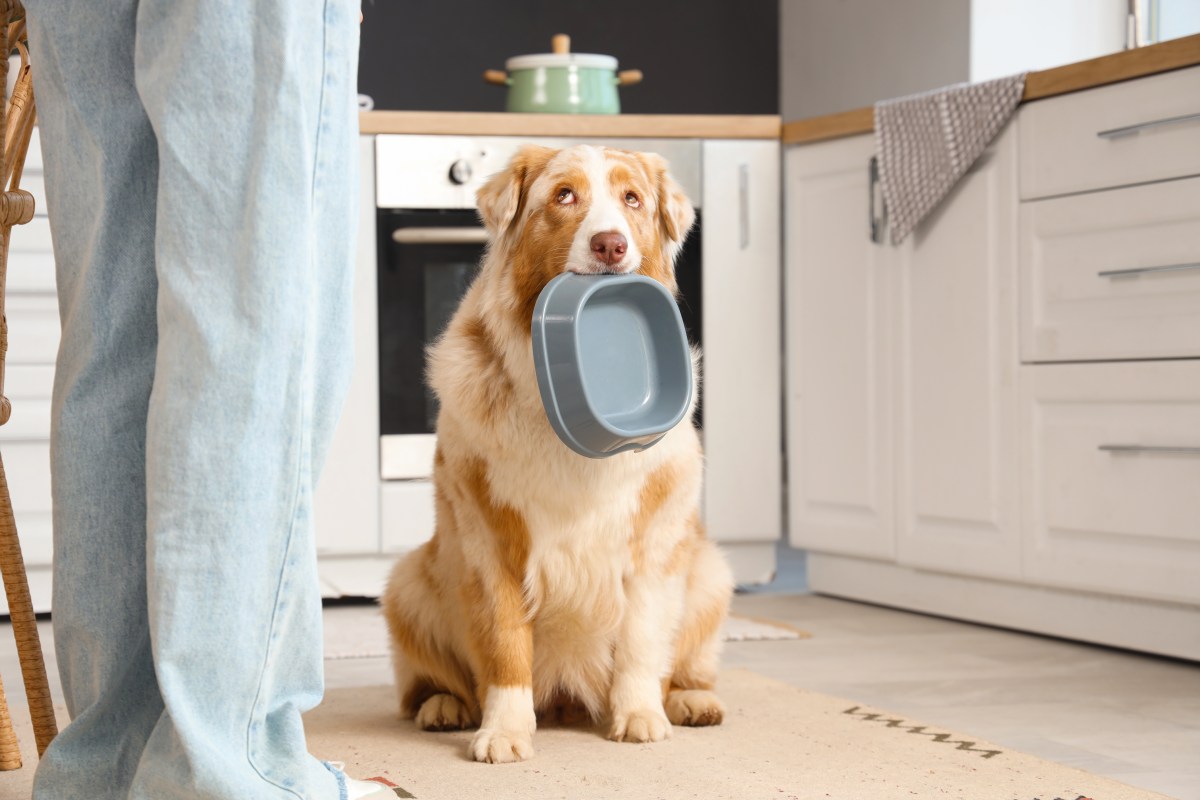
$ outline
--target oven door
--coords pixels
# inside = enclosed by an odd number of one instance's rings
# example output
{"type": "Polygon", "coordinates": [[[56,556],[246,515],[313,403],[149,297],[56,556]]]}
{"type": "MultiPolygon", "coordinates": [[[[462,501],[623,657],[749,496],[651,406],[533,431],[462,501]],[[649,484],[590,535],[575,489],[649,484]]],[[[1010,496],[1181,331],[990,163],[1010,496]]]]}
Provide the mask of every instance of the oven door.
{"type": "MultiPolygon", "coordinates": [[[[432,475],[438,402],[425,381],[426,349],[442,333],[478,271],[487,237],[474,210],[400,210],[382,209],[378,211],[379,249],[378,294],[381,460],[381,477],[385,480],[426,479],[432,475]]],[[[680,290],[679,306],[690,341],[701,346],[702,319],[701,220],[697,212],[697,221],[676,262],[676,275],[680,290]]],[[[694,424],[702,429],[703,393],[702,385],[694,424]]]]}
{"type": "Polygon", "coordinates": [[[381,450],[381,477],[385,480],[418,479],[431,477],[436,440],[434,434],[439,403],[425,381],[425,350],[442,333],[478,271],[486,241],[486,233],[473,209],[433,210],[404,210],[382,209],[378,211],[378,308],[381,450]]]}

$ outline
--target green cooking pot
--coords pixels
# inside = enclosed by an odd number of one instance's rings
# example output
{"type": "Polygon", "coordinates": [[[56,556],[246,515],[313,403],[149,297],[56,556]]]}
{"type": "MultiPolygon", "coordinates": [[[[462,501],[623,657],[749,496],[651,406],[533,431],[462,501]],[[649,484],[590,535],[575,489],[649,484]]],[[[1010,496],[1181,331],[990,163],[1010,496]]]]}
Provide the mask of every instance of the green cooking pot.
{"type": "Polygon", "coordinates": [[[569,52],[569,37],[560,33],[553,38],[552,53],[518,56],[506,60],[506,71],[492,70],[485,72],[484,77],[488,82],[509,87],[506,109],[511,112],[598,114],[615,114],[621,111],[617,87],[641,82],[642,74],[639,70],[617,71],[617,59],[610,56],[569,52]]]}

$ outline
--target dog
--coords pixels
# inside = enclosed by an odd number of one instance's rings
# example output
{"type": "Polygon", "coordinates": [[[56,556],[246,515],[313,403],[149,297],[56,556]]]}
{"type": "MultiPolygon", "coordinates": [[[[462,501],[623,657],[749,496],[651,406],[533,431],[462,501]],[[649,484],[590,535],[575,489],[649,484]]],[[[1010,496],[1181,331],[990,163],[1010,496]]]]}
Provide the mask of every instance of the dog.
{"type": "Polygon", "coordinates": [[[428,352],[428,379],[440,402],[434,469],[436,528],[431,540],[396,563],[381,602],[391,641],[401,715],[426,731],[477,728],[469,752],[476,761],[495,763],[529,759],[537,720],[601,722],[616,742],[663,741],[675,726],[719,725],[725,710],[714,691],[722,625],[732,594],[732,573],[720,552],[705,535],[699,515],[703,455],[696,429],[685,421],[647,450],[591,460],[572,451],[554,434],[539,397],[532,354],[531,319],[540,290],[560,273],[641,273],[677,292],[673,264],[696,217],[692,206],[660,156],[589,146],[559,150],[527,145],[477,192],[478,210],[490,237],[480,270],[445,331],[428,352]]]}

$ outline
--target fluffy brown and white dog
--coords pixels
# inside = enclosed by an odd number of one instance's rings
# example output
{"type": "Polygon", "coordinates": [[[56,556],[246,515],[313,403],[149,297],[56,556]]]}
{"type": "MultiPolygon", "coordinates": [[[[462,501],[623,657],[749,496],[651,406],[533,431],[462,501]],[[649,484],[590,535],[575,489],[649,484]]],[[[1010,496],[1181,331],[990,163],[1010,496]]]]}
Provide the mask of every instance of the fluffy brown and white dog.
{"type": "Polygon", "coordinates": [[[435,461],[436,533],[429,542],[396,564],[381,602],[391,635],[401,715],[432,731],[480,726],[469,752],[478,761],[507,762],[530,758],[537,717],[606,721],[610,739],[637,742],[663,740],[672,726],[720,724],[725,709],[713,691],[721,625],[731,596],[731,571],[698,520],[703,456],[694,426],[682,422],[649,450],[596,460],[575,454],[553,433],[539,398],[532,357],[531,318],[540,290],[559,273],[642,273],[676,291],[673,264],[696,214],[660,156],[586,146],[557,150],[529,145],[479,191],[476,199],[491,240],[480,271],[445,332],[429,351],[429,379],[440,400],[435,461]]]}

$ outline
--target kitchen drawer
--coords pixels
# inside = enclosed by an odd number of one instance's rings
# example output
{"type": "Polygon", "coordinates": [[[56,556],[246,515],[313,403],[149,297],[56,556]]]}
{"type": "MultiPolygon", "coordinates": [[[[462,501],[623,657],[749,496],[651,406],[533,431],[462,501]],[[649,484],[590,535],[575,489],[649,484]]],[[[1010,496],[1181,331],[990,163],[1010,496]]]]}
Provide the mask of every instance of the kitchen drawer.
{"type": "Polygon", "coordinates": [[[1020,196],[1023,200],[1200,174],[1200,66],[1029,103],[1020,109],[1020,196]]]}
{"type": "Polygon", "coordinates": [[[1102,593],[1195,604],[1200,604],[1200,409],[1200,361],[1182,361],[1030,366],[1022,367],[1022,404],[1024,532],[1023,567],[1026,579],[1036,583],[1102,593]]]}
{"type": "Polygon", "coordinates": [[[1200,177],[1020,204],[1020,254],[1022,359],[1027,362],[1130,359],[1200,356],[1200,177]]]}

